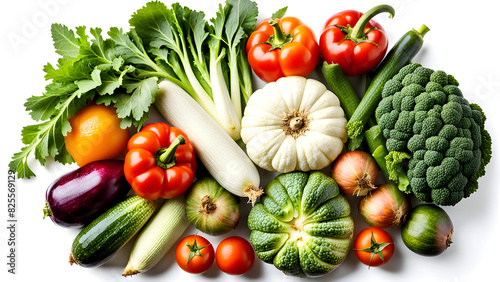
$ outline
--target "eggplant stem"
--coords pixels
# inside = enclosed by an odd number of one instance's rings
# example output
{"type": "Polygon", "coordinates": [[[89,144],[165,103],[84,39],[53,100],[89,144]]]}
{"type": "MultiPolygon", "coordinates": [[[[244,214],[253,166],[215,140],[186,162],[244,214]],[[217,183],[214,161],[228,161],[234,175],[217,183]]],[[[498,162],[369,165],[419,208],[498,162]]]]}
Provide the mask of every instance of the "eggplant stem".
{"type": "Polygon", "coordinates": [[[46,200],[45,205],[43,209],[43,219],[45,219],[47,217],[51,217],[52,215],[52,213],[49,206],[48,202],[46,200]]]}

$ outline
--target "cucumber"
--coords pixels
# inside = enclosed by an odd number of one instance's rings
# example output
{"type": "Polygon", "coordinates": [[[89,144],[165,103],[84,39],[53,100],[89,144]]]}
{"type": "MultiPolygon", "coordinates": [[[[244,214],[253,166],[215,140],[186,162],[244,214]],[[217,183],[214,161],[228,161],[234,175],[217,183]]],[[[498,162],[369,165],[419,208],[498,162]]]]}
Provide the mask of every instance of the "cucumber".
{"type": "Polygon", "coordinates": [[[73,241],[69,260],[70,264],[76,264],[85,267],[93,267],[101,265],[105,263],[137,233],[148,220],[156,209],[157,202],[144,199],[138,196],[131,196],[109,209],[93,221],[80,232],[73,241]]]}
{"type": "Polygon", "coordinates": [[[413,57],[417,54],[423,45],[423,37],[429,30],[428,26],[423,25],[417,30],[412,29],[402,36],[399,40],[391,49],[379,66],[374,71],[375,75],[371,80],[370,84],[358,106],[350,118],[347,125],[348,133],[349,138],[354,139],[363,132],[363,128],[374,114],[376,108],[382,97],[382,91],[386,82],[399,72],[401,68],[410,62],[413,57]]]}

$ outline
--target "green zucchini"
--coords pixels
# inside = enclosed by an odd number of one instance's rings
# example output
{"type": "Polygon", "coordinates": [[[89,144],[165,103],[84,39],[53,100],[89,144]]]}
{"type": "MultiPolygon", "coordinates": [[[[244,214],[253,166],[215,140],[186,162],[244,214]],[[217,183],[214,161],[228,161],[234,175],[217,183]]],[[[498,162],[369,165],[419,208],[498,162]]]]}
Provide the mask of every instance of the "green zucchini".
{"type": "Polygon", "coordinates": [[[324,60],[321,70],[324,77],[330,89],[339,99],[342,108],[343,108],[346,118],[349,119],[355,111],[358,106],[360,102],[360,98],[357,95],[351,83],[338,64],[329,64],[324,60]]]}
{"type": "Polygon", "coordinates": [[[131,196],[120,202],[105,212],[93,221],[80,232],[73,241],[69,260],[70,264],[76,264],[85,267],[93,267],[101,265],[107,261],[135,235],[149,219],[155,210],[157,205],[156,201],[146,200],[138,196],[131,196]]]}
{"type": "Polygon", "coordinates": [[[378,67],[374,71],[375,75],[371,80],[370,84],[359,104],[349,120],[347,126],[349,138],[354,139],[359,135],[363,133],[363,129],[374,113],[376,108],[382,97],[382,91],[384,86],[387,81],[397,74],[402,67],[410,62],[413,57],[417,54],[423,45],[423,37],[429,30],[428,26],[422,25],[418,30],[412,29],[402,36],[396,44],[392,48],[378,67]]]}

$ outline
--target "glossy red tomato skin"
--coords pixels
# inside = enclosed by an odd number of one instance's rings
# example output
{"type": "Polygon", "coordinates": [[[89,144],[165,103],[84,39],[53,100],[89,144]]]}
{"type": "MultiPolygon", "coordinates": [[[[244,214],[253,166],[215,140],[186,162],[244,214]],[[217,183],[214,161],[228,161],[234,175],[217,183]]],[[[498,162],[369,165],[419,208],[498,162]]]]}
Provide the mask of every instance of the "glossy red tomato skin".
{"type": "Polygon", "coordinates": [[[383,27],[374,20],[370,20],[364,29],[368,42],[362,42],[358,44],[350,40],[344,40],[346,35],[341,29],[337,28],[336,25],[354,27],[363,13],[353,10],[347,10],[338,13],[330,17],[325,23],[319,39],[319,43],[321,58],[329,64],[338,64],[347,76],[351,76],[362,75],[376,68],[386,54],[388,46],[388,39],[383,27]]]}
{"type": "Polygon", "coordinates": [[[220,242],[217,248],[215,256],[217,265],[220,270],[228,274],[235,275],[241,275],[249,271],[252,267],[254,263],[255,257],[255,252],[253,248],[250,243],[246,240],[238,236],[233,236],[225,239],[220,242]]]}
{"type": "Polygon", "coordinates": [[[381,266],[389,261],[392,256],[394,252],[394,243],[392,238],[388,232],[380,228],[374,227],[370,227],[361,231],[357,236],[354,242],[354,251],[357,257],[362,263],[371,267],[381,266]],[[372,233],[373,231],[373,239],[378,243],[390,243],[382,249],[383,259],[375,253],[371,259],[371,253],[366,251],[362,251],[362,249],[370,248],[371,244],[371,239],[372,233]]]}
{"type": "Polygon", "coordinates": [[[176,248],[175,253],[175,257],[176,261],[180,268],[189,273],[195,274],[199,274],[204,272],[208,270],[213,264],[215,259],[215,252],[212,244],[205,238],[201,236],[197,235],[188,235],[179,242],[176,248]],[[200,252],[201,256],[196,255],[188,262],[190,250],[186,244],[193,245],[196,238],[197,247],[201,247],[205,246],[200,252]]]}

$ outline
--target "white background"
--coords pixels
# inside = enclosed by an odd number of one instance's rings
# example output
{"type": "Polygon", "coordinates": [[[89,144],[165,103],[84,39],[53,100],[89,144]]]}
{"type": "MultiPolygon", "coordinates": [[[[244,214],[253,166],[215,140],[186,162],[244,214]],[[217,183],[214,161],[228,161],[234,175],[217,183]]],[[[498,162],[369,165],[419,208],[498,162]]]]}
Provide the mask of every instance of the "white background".
{"type": "MultiPolygon", "coordinates": [[[[498,273],[497,253],[500,215],[498,202],[500,198],[499,182],[498,131],[499,114],[500,80],[498,47],[500,42],[497,25],[498,15],[492,1],[405,1],[401,0],[375,1],[281,1],[259,1],[259,22],[283,6],[289,6],[287,15],[299,17],[314,30],[318,38],[326,18],[337,12],[348,9],[365,11],[377,4],[385,3],[393,6],[397,12],[393,20],[383,14],[375,17],[387,30],[391,46],[408,30],[426,24],[431,30],[425,37],[424,47],[414,60],[430,68],[443,70],[455,76],[461,84],[461,89],[470,102],[480,103],[488,118],[486,125],[492,135],[494,156],[487,169],[487,175],[480,179],[480,189],[454,207],[444,207],[454,222],[455,231],[452,246],[438,257],[423,257],[409,251],[401,241],[399,229],[388,230],[396,242],[396,252],[388,264],[370,269],[358,262],[352,250],[339,269],[316,281],[360,281],[365,278],[374,281],[434,281],[447,282],[492,280],[498,273]]],[[[1,82],[2,148],[0,152],[3,171],[0,175],[4,187],[0,193],[0,281],[126,281],[120,275],[128,259],[130,243],[110,261],[101,267],[89,269],[69,265],[68,257],[71,244],[78,231],[55,226],[49,219],[42,220],[42,210],[46,188],[57,177],[77,167],[65,166],[49,161],[44,168],[34,162],[30,165],[37,175],[35,179],[17,181],[16,275],[7,274],[7,240],[10,235],[7,229],[7,170],[11,156],[21,148],[20,133],[23,126],[33,123],[22,105],[30,95],[40,95],[47,83],[43,77],[42,67],[48,62],[55,63],[57,59],[50,36],[50,23],[61,23],[73,28],[77,26],[100,27],[105,31],[113,25],[127,29],[129,16],[147,1],[107,1],[31,0],[27,1],[2,1],[0,5],[0,42],[1,82]]],[[[252,270],[243,276],[229,276],[219,271],[215,264],[203,275],[188,274],[177,268],[171,251],[156,267],[146,273],[126,279],[132,281],[217,281],[224,279],[239,281],[282,279],[286,281],[300,281],[305,280],[286,276],[272,266],[256,260],[252,270]]],[[[245,221],[250,207],[242,202],[242,220],[238,229],[226,235],[209,238],[215,246],[224,238],[231,235],[250,236],[245,221]]],[[[191,8],[205,11],[207,18],[213,17],[219,1],[179,1],[191,8]]],[[[357,198],[350,198],[356,225],[355,234],[367,226],[357,215],[357,198]]],[[[355,78],[353,82],[359,87],[364,80],[355,78]]],[[[256,89],[264,84],[256,79],[256,89]]],[[[184,235],[194,233],[192,226],[184,235]]],[[[265,185],[269,178],[264,177],[261,186],[265,185]]],[[[319,77],[315,72],[311,77],[319,77]]],[[[164,0],[169,5],[173,2],[164,0]]]]}

